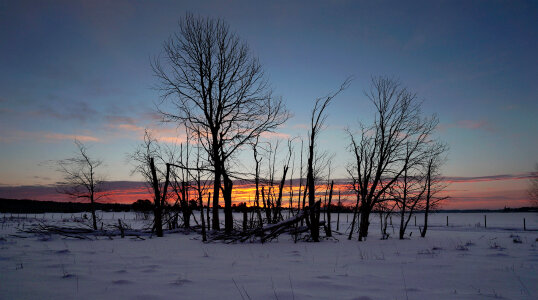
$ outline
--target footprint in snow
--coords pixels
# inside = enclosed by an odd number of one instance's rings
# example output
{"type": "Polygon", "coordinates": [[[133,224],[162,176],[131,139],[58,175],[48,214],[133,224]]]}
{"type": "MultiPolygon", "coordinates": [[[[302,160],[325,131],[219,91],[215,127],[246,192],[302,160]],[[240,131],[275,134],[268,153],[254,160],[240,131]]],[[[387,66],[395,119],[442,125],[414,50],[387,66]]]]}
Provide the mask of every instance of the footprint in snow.
{"type": "Polygon", "coordinates": [[[132,284],[134,282],[128,281],[130,280],[126,280],[120,279],[122,280],[118,280],[112,281],[113,284],[118,285],[132,284]]]}
{"type": "Polygon", "coordinates": [[[178,279],[174,281],[169,284],[180,286],[188,283],[192,283],[192,281],[187,279],[178,279]]]}

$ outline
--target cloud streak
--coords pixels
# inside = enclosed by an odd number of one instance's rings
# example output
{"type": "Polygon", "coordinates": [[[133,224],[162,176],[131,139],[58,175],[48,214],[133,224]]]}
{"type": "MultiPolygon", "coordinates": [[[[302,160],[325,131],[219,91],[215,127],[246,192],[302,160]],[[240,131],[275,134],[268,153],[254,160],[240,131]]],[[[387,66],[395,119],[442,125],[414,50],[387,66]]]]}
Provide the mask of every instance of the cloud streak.
{"type": "Polygon", "coordinates": [[[477,182],[487,182],[491,181],[510,180],[526,180],[536,178],[538,178],[538,174],[530,172],[529,173],[511,174],[506,174],[486,176],[466,177],[459,177],[455,176],[443,177],[443,180],[449,183],[477,182]]]}
{"type": "Polygon", "coordinates": [[[99,138],[86,133],[87,134],[75,134],[52,132],[33,132],[17,130],[15,131],[10,131],[2,133],[3,136],[0,137],[0,141],[8,143],[11,142],[23,140],[31,140],[43,142],[52,142],[64,140],[72,140],[77,139],[83,142],[99,142],[103,141],[99,138]]]}
{"type": "Polygon", "coordinates": [[[76,139],[83,142],[99,142],[100,140],[99,138],[87,135],[78,135],[70,134],[52,133],[48,133],[43,136],[45,139],[52,140],[72,140],[76,139]]]}
{"type": "Polygon", "coordinates": [[[489,132],[493,132],[497,131],[493,124],[486,120],[460,120],[454,123],[442,124],[438,126],[439,130],[444,130],[452,128],[466,129],[471,130],[483,130],[489,132]]]}

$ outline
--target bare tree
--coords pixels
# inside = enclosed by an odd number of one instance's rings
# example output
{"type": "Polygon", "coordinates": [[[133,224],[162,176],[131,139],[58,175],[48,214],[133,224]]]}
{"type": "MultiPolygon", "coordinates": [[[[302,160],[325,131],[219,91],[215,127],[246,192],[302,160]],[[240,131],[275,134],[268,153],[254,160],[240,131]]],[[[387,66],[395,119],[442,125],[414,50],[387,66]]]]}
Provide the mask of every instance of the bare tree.
{"type": "Polygon", "coordinates": [[[315,163],[321,160],[320,156],[316,151],[316,143],[320,133],[324,126],[327,116],[324,112],[327,107],[334,98],[341,92],[349,86],[350,80],[348,77],[336,92],[330,94],[323,98],[317,98],[311,114],[310,130],[308,134],[309,139],[308,148],[307,171],[306,188],[309,198],[308,217],[307,222],[310,228],[311,237],[314,242],[319,242],[319,225],[320,207],[321,201],[315,202],[315,183],[316,179],[315,173],[319,171],[319,168],[315,168],[315,163]]]}
{"type": "Polygon", "coordinates": [[[135,150],[134,153],[128,155],[128,159],[132,161],[134,165],[134,168],[131,172],[131,174],[138,173],[142,175],[147,184],[149,190],[154,196],[154,221],[153,228],[155,229],[157,236],[163,237],[162,220],[163,208],[166,202],[170,173],[170,167],[164,160],[162,156],[162,150],[156,139],[152,137],[150,132],[146,129],[143,141],[135,150]],[[164,164],[166,171],[161,170],[164,164]]]}
{"type": "MultiPolygon", "coordinates": [[[[391,201],[394,201],[396,205],[400,208],[400,216],[399,239],[403,239],[409,222],[415,211],[420,208],[424,198],[424,194],[426,191],[426,185],[423,184],[425,177],[420,167],[420,160],[411,160],[409,145],[406,145],[406,154],[404,161],[403,172],[399,180],[395,181],[391,187],[387,189],[388,193],[391,197],[391,201]]],[[[418,157],[422,159],[424,157],[418,157]]]]}
{"type": "Polygon", "coordinates": [[[103,178],[96,174],[96,170],[102,165],[103,161],[90,158],[85,145],[81,142],[75,139],[74,142],[77,148],[76,156],[61,160],[57,162],[58,171],[63,174],[63,180],[58,187],[57,191],[77,199],[86,199],[90,201],[90,206],[92,217],[92,225],[94,230],[97,230],[97,224],[95,210],[95,202],[106,195],[103,192],[103,178]]]}
{"type": "Polygon", "coordinates": [[[276,223],[283,220],[283,217],[281,212],[282,204],[283,192],[286,179],[287,173],[289,169],[290,163],[292,156],[293,152],[292,141],[291,139],[288,139],[287,144],[288,145],[288,149],[287,158],[284,160],[283,167],[282,177],[279,185],[279,189],[278,196],[276,200],[274,219],[273,223],[276,223]]]}
{"type": "Polygon", "coordinates": [[[417,157],[424,155],[424,150],[431,142],[431,135],[438,123],[436,115],[429,117],[423,117],[420,109],[421,103],[417,98],[416,94],[409,91],[396,80],[384,77],[373,77],[370,91],[365,94],[376,108],[376,114],[373,124],[368,127],[361,123],[360,138],[356,139],[353,134],[349,132],[351,142],[350,149],[354,156],[354,161],[348,169],[353,181],[356,185],[357,196],[361,203],[360,211],[359,240],[363,240],[368,235],[369,219],[370,214],[375,205],[384,200],[382,196],[401,176],[405,170],[405,160],[408,155],[411,160],[421,160],[417,157]]]}
{"type": "Polygon", "coordinates": [[[264,77],[261,65],[256,58],[251,55],[248,46],[240,40],[236,34],[230,31],[229,27],[223,20],[198,17],[188,13],[179,23],[179,32],[171,36],[164,44],[163,56],[155,59],[152,64],[154,73],[160,82],[159,88],[162,93],[162,101],[172,104],[173,109],[164,108],[164,102],[159,108],[165,120],[183,124],[200,139],[200,143],[207,153],[214,177],[213,184],[213,229],[219,229],[218,201],[222,184],[225,206],[225,231],[230,232],[233,227],[231,200],[234,174],[228,168],[228,162],[238,150],[264,132],[273,130],[287,120],[289,116],[282,103],[281,99],[273,97],[264,77]]]}
{"type": "Polygon", "coordinates": [[[264,226],[263,225],[263,220],[260,209],[260,201],[259,203],[260,195],[260,162],[261,164],[262,157],[260,157],[258,153],[258,149],[259,137],[256,137],[256,138],[252,144],[253,153],[255,164],[255,209],[257,214],[258,220],[258,227],[264,226]]]}
{"type": "Polygon", "coordinates": [[[437,142],[428,149],[426,162],[423,166],[425,170],[424,183],[426,192],[424,202],[424,223],[422,228],[420,228],[421,237],[425,237],[428,227],[428,219],[430,211],[438,207],[440,203],[448,198],[448,196],[441,196],[440,193],[446,188],[447,184],[442,178],[440,173],[440,169],[445,160],[444,154],[448,151],[448,146],[445,144],[437,142]]]}

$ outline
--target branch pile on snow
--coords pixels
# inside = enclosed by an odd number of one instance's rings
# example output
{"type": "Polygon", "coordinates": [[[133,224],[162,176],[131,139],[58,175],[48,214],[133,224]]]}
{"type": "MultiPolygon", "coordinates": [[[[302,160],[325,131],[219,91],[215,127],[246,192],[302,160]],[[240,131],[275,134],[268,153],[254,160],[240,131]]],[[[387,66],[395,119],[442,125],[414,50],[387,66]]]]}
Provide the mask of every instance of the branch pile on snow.
{"type": "Polygon", "coordinates": [[[96,238],[99,236],[104,236],[110,238],[117,236],[129,236],[139,238],[142,236],[151,236],[151,233],[143,231],[133,230],[129,228],[125,228],[125,224],[119,223],[123,226],[114,226],[113,229],[106,229],[94,230],[91,228],[76,226],[78,227],[56,226],[41,223],[20,231],[27,233],[45,235],[57,234],[66,237],[70,238],[91,240],[96,238]],[[122,228],[114,229],[117,227],[121,227],[122,228]]]}
{"type": "MultiPolygon", "coordinates": [[[[308,216],[303,212],[299,213],[293,217],[275,224],[270,224],[264,227],[243,231],[234,231],[228,235],[224,232],[213,232],[208,241],[223,241],[227,243],[244,242],[248,241],[253,242],[259,241],[262,243],[273,240],[275,238],[284,233],[288,233],[297,237],[298,234],[306,232],[309,230],[308,226],[295,226],[308,216]]],[[[320,222],[320,227],[324,226],[324,222],[320,222]]]]}

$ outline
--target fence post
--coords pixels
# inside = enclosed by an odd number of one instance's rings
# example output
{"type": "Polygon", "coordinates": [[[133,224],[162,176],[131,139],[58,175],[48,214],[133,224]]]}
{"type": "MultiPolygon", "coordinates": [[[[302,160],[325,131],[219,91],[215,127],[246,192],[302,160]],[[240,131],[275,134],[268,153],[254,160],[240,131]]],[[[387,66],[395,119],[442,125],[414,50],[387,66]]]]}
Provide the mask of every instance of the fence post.
{"type": "Polygon", "coordinates": [[[484,217],[484,227],[487,228],[487,218],[485,214],[484,217]]]}
{"type": "Polygon", "coordinates": [[[446,225],[448,228],[448,214],[446,217],[446,225]]]}
{"type": "Polygon", "coordinates": [[[524,217],[523,219],[524,227],[524,231],[526,231],[526,221],[524,217]]]}

